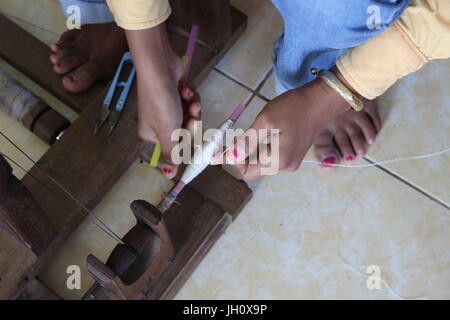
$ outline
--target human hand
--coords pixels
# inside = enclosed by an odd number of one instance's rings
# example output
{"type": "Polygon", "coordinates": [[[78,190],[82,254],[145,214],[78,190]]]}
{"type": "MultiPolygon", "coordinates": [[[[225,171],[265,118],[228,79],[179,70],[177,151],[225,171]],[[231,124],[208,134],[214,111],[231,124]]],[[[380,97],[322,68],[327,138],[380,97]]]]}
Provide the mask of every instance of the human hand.
{"type": "MultiPolygon", "coordinates": [[[[260,178],[264,173],[264,168],[275,167],[285,171],[294,171],[298,169],[305,155],[317,136],[328,122],[349,108],[346,101],[319,79],[317,79],[300,88],[289,91],[279,96],[267,104],[247,131],[236,139],[234,147],[226,152],[221,162],[230,164],[235,164],[244,180],[250,181],[260,178]],[[250,161],[250,156],[256,154],[264,140],[270,135],[266,130],[279,129],[277,144],[271,143],[267,145],[270,162],[258,160],[250,161]],[[258,130],[257,139],[247,139],[250,130],[258,130]]],[[[216,159],[215,164],[220,162],[216,159]]]]}
{"type": "Polygon", "coordinates": [[[173,131],[183,127],[192,131],[194,121],[200,120],[201,108],[198,95],[192,86],[181,79],[183,73],[181,60],[173,51],[168,40],[164,24],[154,28],[137,31],[127,31],[127,38],[137,72],[138,102],[139,108],[139,135],[145,141],[155,143],[159,140],[162,147],[162,157],[160,167],[165,176],[169,179],[174,178],[179,167],[170,159],[172,150],[178,142],[170,140],[173,131]]]}

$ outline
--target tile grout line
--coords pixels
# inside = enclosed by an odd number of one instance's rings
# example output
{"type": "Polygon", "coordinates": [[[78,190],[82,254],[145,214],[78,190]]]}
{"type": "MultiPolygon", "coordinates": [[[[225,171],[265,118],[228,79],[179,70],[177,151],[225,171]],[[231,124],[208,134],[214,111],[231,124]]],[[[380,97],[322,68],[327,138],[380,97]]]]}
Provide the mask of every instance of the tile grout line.
{"type": "Polygon", "coordinates": [[[218,72],[218,73],[226,78],[242,87],[247,90],[251,92],[252,94],[250,98],[247,102],[250,102],[255,96],[267,102],[269,101],[268,99],[263,96],[261,96],[257,90],[260,89],[261,85],[264,84],[270,74],[271,69],[264,77],[260,84],[256,89],[252,89],[244,83],[239,80],[235,79],[230,75],[217,68],[214,68],[214,71],[218,72]]]}
{"type": "Polygon", "coordinates": [[[375,167],[391,176],[399,181],[409,187],[431,200],[444,207],[445,209],[450,210],[450,207],[443,201],[423,190],[418,186],[417,186],[403,178],[396,173],[390,169],[377,164],[375,164],[375,162],[370,159],[364,156],[364,160],[372,164],[374,164],[374,168],[375,167]]]}
{"type": "MultiPolygon", "coordinates": [[[[272,66],[266,74],[263,80],[260,84],[255,91],[261,99],[265,100],[266,101],[270,101],[273,99],[270,99],[260,92],[263,88],[264,86],[267,82],[270,77],[273,73],[274,72],[274,68],[272,66]]],[[[276,98],[276,93],[275,96],[276,98]]]]}

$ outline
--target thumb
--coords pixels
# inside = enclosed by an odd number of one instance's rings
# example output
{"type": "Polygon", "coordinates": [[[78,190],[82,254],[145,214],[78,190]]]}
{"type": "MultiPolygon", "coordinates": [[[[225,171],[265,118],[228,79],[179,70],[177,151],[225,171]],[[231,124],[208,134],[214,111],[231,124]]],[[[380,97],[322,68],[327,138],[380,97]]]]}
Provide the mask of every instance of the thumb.
{"type": "Polygon", "coordinates": [[[161,148],[161,159],[159,167],[167,179],[172,179],[176,176],[178,169],[179,165],[173,161],[172,153],[173,149],[178,145],[178,141],[173,141],[170,136],[163,135],[159,141],[161,148]]]}

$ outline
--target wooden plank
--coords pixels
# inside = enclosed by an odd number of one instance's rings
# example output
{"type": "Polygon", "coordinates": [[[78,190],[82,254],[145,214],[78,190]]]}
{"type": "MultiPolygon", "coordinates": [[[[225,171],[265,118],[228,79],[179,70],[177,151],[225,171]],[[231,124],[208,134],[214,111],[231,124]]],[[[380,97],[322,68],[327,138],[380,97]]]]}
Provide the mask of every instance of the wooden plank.
{"type": "Polygon", "coordinates": [[[33,252],[26,247],[16,238],[7,232],[0,232],[0,300],[9,299],[13,297],[18,287],[26,284],[28,280],[27,278],[29,274],[29,267],[35,263],[37,259],[33,252]]]}
{"type": "Polygon", "coordinates": [[[46,286],[39,280],[36,278],[31,280],[24,291],[22,293],[16,300],[59,300],[63,299],[46,286]]]}

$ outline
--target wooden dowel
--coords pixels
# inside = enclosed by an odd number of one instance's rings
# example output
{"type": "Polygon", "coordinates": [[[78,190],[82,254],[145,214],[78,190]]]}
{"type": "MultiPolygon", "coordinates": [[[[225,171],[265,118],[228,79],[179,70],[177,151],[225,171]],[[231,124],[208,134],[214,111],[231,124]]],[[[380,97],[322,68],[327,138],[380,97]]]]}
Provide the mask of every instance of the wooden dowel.
{"type": "Polygon", "coordinates": [[[15,80],[9,75],[0,70],[0,110],[2,110],[15,119],[20,122],[28,129],[34,133],[45,142],[50,145],[54,143],[59,135],[70,126],[70,122],[64,117],[35,95],[15,80]]]}

